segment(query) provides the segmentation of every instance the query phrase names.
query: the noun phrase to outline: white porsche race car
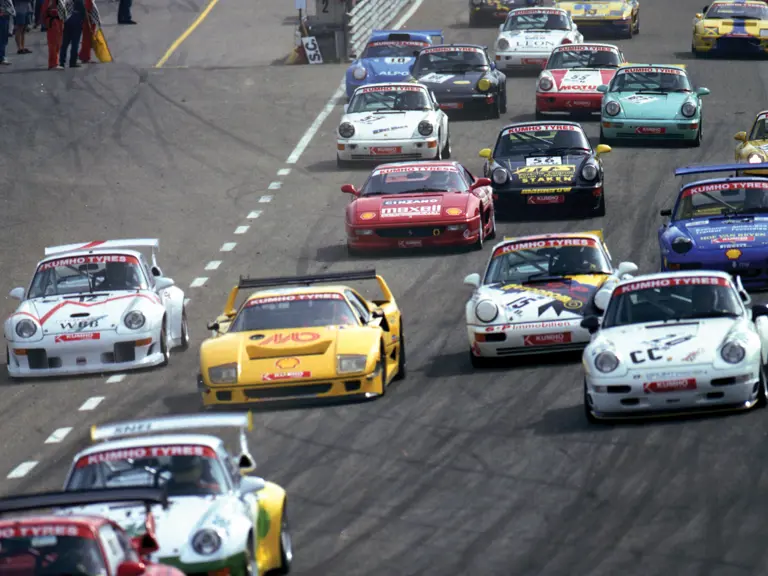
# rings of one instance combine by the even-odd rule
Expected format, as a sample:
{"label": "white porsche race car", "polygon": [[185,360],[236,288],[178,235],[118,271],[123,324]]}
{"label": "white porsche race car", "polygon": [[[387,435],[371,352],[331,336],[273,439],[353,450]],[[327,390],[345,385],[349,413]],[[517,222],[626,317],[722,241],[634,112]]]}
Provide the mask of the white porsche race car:
{"label": "white porsche race car", "polygon": [[688,410],[709,411],[727,409],[744,409],[766,404],[765,364],[768,357],[768,306],[753,306],[751,313],[746,307],[751,300],[738,278],[735,284],[728,273],[711,271],[676,271],[639,276],[618,285],[612,294],[601,324],[597,317],[586,317],[581,325],[595,335],[582,356],[585,370],[584,405],[587,420],[645,417],[652,414],[673,415]]}
{"label": "white porsche race car", "polygon": [[[160,242],[153,239],[99,241],[45,248],[46,258],[39,262],[28,289],[17,287],[9,295],[22,302],[5,323],[4,330],[7,343],[7,368],[12,378],[51,376],[116,371],[167,364],[172,347],[188,347],[189,337],[183,291],[174,285],[174,280],[163,276],[155,257]],[[138,248],[152,249],[150,264]]]}
{"label": "white porsche race car", "polygon": [[545,8],[524,8],[510,11],[505,22],[499,27],[499,34],[495,43],[495,58],[497,67],[503,71],[519,69],[544,68],[554,48],[558,46],[570,44],[579,44],[583,42],[583,36],[578,30],[567,11],[559,8]]}
{"label": "white porsche race car", "polygon": [[551,234],[508,239],[495,246],[482,280],[479,274],[470,274],[463,282],[476,290],[466,305],[466,319],[472,367],[481,368],[494,358],[510,356],[581,350],[589,343],[590,333],[580,325],[585,316],[601,313],[608,301],[613,288],[619,280],[637,272],[637,265],[624,261],[615,270],[600,230],[581,233]]}
{"label": "white porsche race car", "polygon": [[448,116],[440,109],[435,95],[420,83],[388,83],[366,85],[355,90],[338,127],[337,152],[337,163],[341,168],[348,162],[361,160],[387,162],[398,160],[429,159],[450,159],[451,149]]}

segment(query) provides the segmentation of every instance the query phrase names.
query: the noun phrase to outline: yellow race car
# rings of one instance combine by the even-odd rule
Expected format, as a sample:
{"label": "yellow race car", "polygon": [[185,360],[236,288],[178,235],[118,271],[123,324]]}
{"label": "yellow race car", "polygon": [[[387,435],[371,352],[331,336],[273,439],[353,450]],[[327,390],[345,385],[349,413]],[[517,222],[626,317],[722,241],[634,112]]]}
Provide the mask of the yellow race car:
{"label": "yellow race car", "polygon": [[768,7],[764,1],[726,0],[717,0],[695,16],[691,49],[694,56],[721,54],[726,55],[740,55],[763,54],[768,52]]}
{"label": "yellow race car", "polygon": [[[312,276],[256,279],[244,278],[231,291],[222,315],[207,326],[214,334],[201,344],[198,383],[204,407],[295,399],[349,396],[375,397],[383,395],[391,381],[404,378],[406,371],[406,356],[401,313],[387,283],[373,270],[358,272],[334,273]],[[368,301],[353,289],[343,285],[316,285],[335,282],[373,280],[377,281],[383,296],[382,300]],[[237,310],[234,305],[241,289],[262,289],[249,295]]]}
{"label": "yellow race car", "polygon": [[[768,110],[758,113],[755,119],[752,127],[749,133],[742,131],[734,135],[734,139],[739,142],[735,151],[735,160],[740,163],[755,164],[768,162],[768,129],[766,126],[766,119],[768,119]],[[768,171],[764,170],[746,170],[740,173],[744,175],[764,176],[768,175]]]}
{"label": "yellow race car", "polygon": [[582,33],[597,32],[630,39],[640,32],[640,5],[639,0],[561,0],[556,3],[557,7],[568,11],[573,21]]}

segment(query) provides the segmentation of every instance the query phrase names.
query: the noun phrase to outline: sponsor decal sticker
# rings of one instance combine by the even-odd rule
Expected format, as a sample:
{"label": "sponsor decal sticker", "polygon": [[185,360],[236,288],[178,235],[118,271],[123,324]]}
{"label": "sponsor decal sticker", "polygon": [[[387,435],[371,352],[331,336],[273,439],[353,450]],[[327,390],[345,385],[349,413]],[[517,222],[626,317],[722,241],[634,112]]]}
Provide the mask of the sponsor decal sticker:
{"label": "sponsor decal sticker", "polygon": [[529,9],[521,9],[515,10],[514,14],[515,16],[520,15],[562,15],[563,11],[558,9],[536,8]]}
{"label": "sponsor decal sticker", "polygon": [[537,132],[573,131],[577,131],[581,130],[577,126],[571,125],[549,124],[539,124],[535,125],[528,125],[511,127],[505,130],[502,135],[507,135],[520,133]]}
{"label": "sponsor decal sticker", "polygon": [[694,362],[704,351],[703,347],[693,351],[688,354],[682,358],[683,363],[684,362]]}
{"label": "sponsor decal sticker", "polygon": [[387,155],[400,154],[402,151],[402,147],[393,146],[389,147],[370,147],[369,151],[373,155]]}
{"label": "sponsor decal sticker", "polygon": [[626,68],[622,68],[618,73],[620,74],[637,73],[658,73],[662,74],[685,75],[685,73],[683,70],[674,68],[654,67],[630,67]]}
{"label": "sponsor decal sticker", "polygon": [[425,199],[421,198],[410,198],[408,199],[384,200],[382,203],[383,206],[391,206],[412,205],[431,204],[435,204],[440,202],[440,198],[429,198]]}
{"label": "sponsor decal sticker", "polygon": [[399,92],[403,91],[422,92],[423,88],[416,86],[394,85],[388,85],[384,86],[374,86],[363,88],[360,93],[385,92]]}
{"label": "sponsor decal sticker", "polygon": [[666,127],[639,127],[635,129],[635,133],[639,135],[660,135],[666,133]]}
{"label": "sponsor decal sticker", "polygon": [[276,361],[275,364],[276,367],[282,370],[289,370],[295,368],[300,364],[300,359],[293,357],[287,358],[282,358]]}
{"label": "sponsor decal sticker", "polygon": [[83,333],[63,334],[55,336],[55,343],[83,341],[96,340],[100,340],[100,332],[87,332]]}
{"label": "sponsor decal sticker", "polygon": [[292,332],[290,333],[274,334],[258,342],[260,346],[267,345],[280,345],[292,342],[299,343],[307,343],[315,341],[320,338],[320,334],[315,332]]}
{"label": "sponsor decal sticker", "polygon": [[735,249],[730,249],[725,252],[725,256],[730,260],[736,260],[740,258],[742,254],[742,252],[738,249],[733,248]]}
{"label": "sponsor decal sticker", "polygon": [[641,104],[646,104],[658,100],[658,97],[641,94],[635,94],[625,98],[623,100],[631,103],[640,105]]}
{"label": "sponsor decal sticker", "polygon": [[576,165],[555,165],[553,166],[527,166],[516,169],[514,175],[524,184],[547,184],[572,183],[575,173]]}
{"label": "sponsor decal sticker", "polygon": [[404,217],[425,216],[438,216],[441,214],[442,208],[441,204],[428,204],[426,205],[408,205],[397,207],[392,207],[382,208],[381,213],[382,218]]}
{"label": "sponsor decal sticker", "polygon": [[298,301],[327,300],[342,300],[344,299],[342,295],[337,293],[310,293],[308,294],[298,294],[253,298],[247,302],[247,306],[255,306],[259,305]]}
{"label": "sponsor decal sticker", "polygon": [[472,83],[469,81],[464,80],[460,80],[458,81],[454,81],[453,84],[458,85],[468,85]]}
{"label": "sponsor decal sticker", "polygon": [[[545,65],[547,61],[546,59],[532,58],[522,58],[520,62],[524,65]],[[553,43],[546,41],[529,41],[524,44],[529,45],[538,46],[540,45],[547,46]]]}
{"label": "sponsor decal sticker", "polygon": [[607,46],[587,45],[567,45],[556,48],[556,51],[561,52],[579,52],[583,51],[594,52],[615,52],[617,51]]}
{"label": "sponsor decal sticker", "polygon": [[446,214],[453,216],[459,216],[463,214],[463,211],[459,208],[451,207],[446,210]]}
{"label": "sponsor decal sticker", "polygon": [[386,132],[399,130],[408,128],[408,126],[395,126],[393,127],[388,127],[384,128],[376,129],[371,132],[374,134],[378,134]]}
{"label": "sponsor decal sticker", "polygon": [[525,195],[532,194],[562,194],[571,192],[572,188],[570,187],[562,187],[558,188],[529,188],[521,190],[521,194]]}
{"label": "sponsor decal sticker", "polygon": [[468,52],[483,53],[482,49],[471,47],[442,46],[435,47],[426,48],[422,53],[430,54],[433,53],[462,52]]}
{"label": "sponsor decal sticker", "polygon": [[532,157],[530,158],[526,158],[526,166],[537,166],[558,165],[562,164],[562,157]]}
{"label": "sponsor decal sticker", "polygon": [[414,248],[423,246],[422,240],[401,240],[397,242],[399,248]]}
{"label": "sponsor decal sticker", "polygon": [[441,103],[439,104],[440,108],[445,110],[448,109],[463,109],[463,103],[459,102],[457,103]]}
{"label": "sponsor decal sticker", "polygon": [[570,332],[563,332],[559,333],[553,333],[533,335],[528,335],[524,336],[524,346],[539,346],[556,345],[570,343],[572,340],[572,336]]}
{"label": "sponsor decal sticker", "polygon": [[517,331],[552,328],[570,328],[576,326],[577,321],[545,321],[543,322],[534,322],[514,324],[506,324],[486,327],[485,332],[503,332],[509,330]]}
{"label": "sponsor decal sticker", "polygon": [[127,263],[138,265],[138,260],[134,257],[122,255],[89,255],[87,256],[79,256],[55,259],[41,264],[38,271],[48,270],[59,267],[63,267],[78,266],[88,264]]}
{"label": "sponsor decal sticker", "polygon": [[262,374],[262,380],[267,382],[276,381],[281,381],[307,378],[311,377],[311,371],[295,371],[293,372],[268,373]]}
{"label": "sponsor decal sticker", "polygon": [[426,47],[430,45],[430,44],[426,42],[412,41],[376,41],[368,43],[369,48],[370,47]]}
{"label": "sponsor decal sticker", "polygon": [[374,212],[364,212],[360,214],[359,218],[362,220],[370,220],[376,217],[376,213]]}
{"label": "sponsor decal sticker", "polygon": [[512,252],[524,250],[533,250],[552,247],[575,246],[584,246],[597,247],[597,241],[587,238],[548,238],[550,239],[532,240],[513,242],[499,247],[493,255],[496,256]]}
{"label": "sponsor decal sticker", "polygon": [[732,181],[705,185],[691,186],[683,191],[683,197],[706,192],[729,191],[735,191],[743,189],[748,190],[763,190],[768,189],[768,182],[754,181]]}
{"label": "sponsor decal sticker", "polygon": [[527,205],[542,205],[563,204],[565,201],[565,197],[561,195],[537,195],[533,196],[527,196]]}
{"label": "sponsor decal sticker", "polygon": [[660,393],[695,390],[697,382],[695,378],[688,378],[686,379],[682,379],[659,381],[647,382],[643,383],[643,391],[646,393]]}
{"label": "sponsor decal sticker", "polygon": [[77,468],[108,462],[122,461],[151,458],[179,456],[196,456],[210,458],[216,458],[215,451],[209,447],[192,445],[162,445],[158,446],[138,447],[122,449],[100,452],[81,457],[76,464]]}
{"label": "sponsor decal sticker", "polygon": [[458,172],[457,167],[450,165],[442,165],[436,164],[432,165],[426,164],[422,166],[406,166],[390,168],[384,168],[374,171],[373,175],[379,175],[399,173],[421,172],[440,171]]}
{"label": "sponsor decal sticker", "polygon": [[385,119],[385,116],[379,115],[370,115],[364,117],[360,119],[355,119],[354,122],[360,124],[369,125],[374,123]]}
{"label": "sponsor decal sticker", "polygon": [[617,287],[616,294],[624,294],[637,291],[678,286],[699,285],[728,286],[729,283],[727,279],[719,277],[694,276],[690,277],[674,277],[634,282]]}
{"label": "sponsor decal sticker", "polygon": [[754,235],[746,235],[742,236],[735,236],[717,237],[711,241],[715,244],[728,244],[743,243],[752,242],[756,239]]}
{"label": "sponsor decal sticker", "polygon": [[[92,539],[94,534],[85,526],[79,526],[75,524],[55,523],[57,524],[32,524],[19,525],[12,527],[0,527],[0,539],[19,538],[28,538],[55,537],[59,536],[66,537],[75,537]],[[53,544],[56,544],[54,539]]]}
{"label": "sponsor decal sticker", "polygon": [[455,74],[443,74],[432,72],[418,79],[420,82],[437,84],[441,84],[446,82],[450,80],[455,77]]}

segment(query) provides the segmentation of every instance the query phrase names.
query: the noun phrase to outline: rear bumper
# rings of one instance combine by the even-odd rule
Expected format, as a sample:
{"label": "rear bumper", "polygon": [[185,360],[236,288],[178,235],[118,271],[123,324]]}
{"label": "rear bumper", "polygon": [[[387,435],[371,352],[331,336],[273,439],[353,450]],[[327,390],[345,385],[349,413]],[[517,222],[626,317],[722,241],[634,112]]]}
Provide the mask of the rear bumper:
{"label": "rear bumper", "polygon": [[632,27],[632,17],[624,20],[612,19],[599,19],[587,18],[585,19],[573,18],[573,22],[576,24],[580,31],[588,33],[593,32],[610,35],[627,34]]}
{"label": "rear bumper", "polygon": [[509,8],[501,7],[491,4],[483,4],[479,6],[470,5],[469,12],[471,19],[476,22],[484,22],[500,24],[505,21],[509,12]]}
{"label": "rear bumper", "polygon": [[[476,243],[481,230],[480,218],[477,217],[465,222],[458,221],[431,223],[425,223],[421,225],[381,226],[347,226],[347,242],[349,247],[356,250],[382,250],[424,248],[434,248],[450,246],[467,246]],[[457,229],[449,229],[450,227],[463,228]]]}
{"label": "rear bumper", "polygon": [[474,356],[486,358],[498,358],[514,356],[569,352],[582,350],[589,344],[591,337],[588,331],[580,326],[581,319],[574,320],[554,321],[500,325],[467,325],[467,330],[470,348]]}
{"label": "rear bumper", "polygon": [[725,254],[726,250],[700,250],[692,251],[684,255],[677,254],[673,252],[661,258],[661,271],[696,270],[712,270],[725,272],[735,277],[739,276],[745,288],[759,290],[768,289],[768,249],[740,248],[741,256],[735,261],[728,260]]}
{"label": "rear bumper", "polygon": [[538,112],[567,112],[571,113],[580,112],[599,112],[601,108],[603,93],[558,92],[554,93],[542,92],[537,92],[536,97],[536,108]]}
{"label": "rear bumper", "polygon": [[[571,210],[578,208],[587,212],[597,209],[604,192],[602,183],[594,187],[571,187],[565,186],[561,188],[525,188],[497,190],[493,188],[493,196],[496,213],[500,215],[513,216],[537,211],[542,214],[550,214],[557,210]],[[570,189],[566,192],[555,192],[555,190],[565,190]]]}
{"label": "rear bumper", "polygon": [[604,116],[601,119],[601,129],[605,138],[616,139],[657,140],[694,140],[697,136],[700,125],[700,119],[689,119],[653,120],[626,118],[611,118]]}
{"label": "rear bumper", "polygon": [[693,36],[693,47],[696,52],[715,54],[733,54],[756,55],[764,54],[768,53],[768,37],[742,36]]}
{"label": "rear bumper", "polygon": [[435,136],[422,139],[392,140],[337,139],[337,156],[340,161],[371,161],[384,162],[396,160],[406,160],[431,159],[435,157],[438,151],[439,142]]}
{"label": "rear bumper", "polygon": [[502,70],[544,69],[552,51],[530,52],[515,52],[507,51],[505,52],[497,52],[495,56],[495,61],[498,68]]}

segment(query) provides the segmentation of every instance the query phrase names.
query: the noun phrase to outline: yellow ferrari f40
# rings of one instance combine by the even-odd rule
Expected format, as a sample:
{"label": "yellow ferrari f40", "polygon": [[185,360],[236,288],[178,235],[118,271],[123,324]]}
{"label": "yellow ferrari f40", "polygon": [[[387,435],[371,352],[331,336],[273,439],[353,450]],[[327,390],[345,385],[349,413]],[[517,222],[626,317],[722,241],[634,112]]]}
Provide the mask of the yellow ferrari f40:
{"label": "yellow ferrari f40", "polygon": [[764,1],[736,0],[716,0],[695,15],[691,49],[694,56],[713,55],[718,54],[727,56],[758,55],[768,53],[768,7]]}
{"label": "yellow ferrari f40", "polygon": [[[768,118],[768,109],[758,113],[749,132],[742,131],[734,135],[734,139],[739,142],[735,151],[735,160],[740,163],[755,164],[768,162],[768,128],[765,123]],[[745,170],[739,173],[746,175],[763,176],[768,175],[768,171],[764,170]]]}
{"label": "yellow ferrari f40", "polygon": [[[222,315],[207,326],[214,334],[201,344],[198,383],[204,407],[272,401],[348,396],[375,397],[383,395],[390,382],[405,377],[406,357],[401,313],[386,281],[373,270],[296,277],[255,279],[243,278],[231,291]],[[376,279],[383,295],[381,300],[369,301],[349,286],[330,283]],[[240,289],[260,289],[247,297],[237,310],[235,305]]]}

